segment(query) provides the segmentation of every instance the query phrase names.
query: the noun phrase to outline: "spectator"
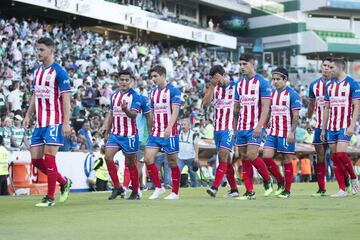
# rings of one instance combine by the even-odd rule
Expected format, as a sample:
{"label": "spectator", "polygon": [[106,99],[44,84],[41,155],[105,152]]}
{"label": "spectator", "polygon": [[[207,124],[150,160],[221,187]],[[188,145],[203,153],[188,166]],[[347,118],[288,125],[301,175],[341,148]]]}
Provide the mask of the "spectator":
{"label": "spectator", "polygon": [[4,147],[4,140],[2,136],[0,136],[0,195],[8,195],[7,184],[7,179],[9,172],[8,173],[9,159],[9,154],[8,150]]}
{"label": "spectator", "polygon": [[3,138],[5,148],[6,148],[9,150],[11,150],[12,144],[14,141],[14,134],[12,129],[13,121],[10,117],[6,117],[3,122],[3,128],[0,128],[0,136],[4,137]]}
{"label": "spectator", "polygon": [[29,143],[25,128],[21,125],[22,123],[23,117],[22,119],[21,115],[17,114],[14,118],[14,125],[12,129],[13,130],[14,142],[13,141],[14,150],[30,150],[30,143]]}
{"label": "spectator", "polygon": [[8,97],[9,110],[13,112],[20,110],[21,110],[22,101],[23,93],[19,90],[20,85],[18,81],[15,81],[13,85],[13,89],[10,93]]}
{"label": "spectator", "polygon": [[83,123],[82,127],[78,132],[78,138],[81,144],[80,146],[80,150],[86,151],[89,152],[93,152],[93,148],[92,137],[90,128],[90,124],[88,120],[85,120]]}

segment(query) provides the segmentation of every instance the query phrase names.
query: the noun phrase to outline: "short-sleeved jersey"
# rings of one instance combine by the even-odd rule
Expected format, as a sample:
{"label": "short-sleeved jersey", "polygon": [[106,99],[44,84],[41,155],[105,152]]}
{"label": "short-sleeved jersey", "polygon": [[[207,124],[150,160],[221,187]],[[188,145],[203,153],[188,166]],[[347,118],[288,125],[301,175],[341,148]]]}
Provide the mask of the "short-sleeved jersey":
{"label": "short-sleeved jersey", "polygon": [[235,97],[236,83],[232,81],[225,87],[222,87],[218,85],[214,88],[213,102],[214,110],[215,110],[214,121],[215,131],[229,130],[233,130],[233,114]]}
{"label": "short-sleeved jersey", "polygon": [[150,112],[151,110],[151,108],[146,96],[142,95],[139,95],[140,105],[140,109],[142,114],[146,114]]}
{"label": "short-sleeved jersey", "polygon": [[8,128],[4,127],[5,128],[0,128],[0,135],[3,136],[4,142],[5,147],[9,149],[11,148],[11,138],[13,137],[14,133],[12,128]]}
{"label": "short-sleeved jersey", "polygon": [[37,117],[37,127],[46,127],[50,125],[57,125],[63,123],[63,106],[61,94],[71,91],[70,86],[70,82],[68,78],[68,75],[64,69],[57,63],[53,63],[48,67],[40,66],[34,71],[33,76],[33,88],[35,99],[35,106]]}
{"label": "short-sleeved jersey", "polygon": [[293,113],[292,115],[293,110],[301,110],[301,103],[299,95],[295,91],[289,87],[286,87],[283,91],[276,90],[272,93],[271,114],[271,124],[269,136],[270,135],[286,138],[291,130]]}
{"label": "short-sleeved jersey", "polygon": [[249,130],[254,129],[257,125],[259,121],[261,114],[261,99],[271,99],[271,95],[272,91],[271,87],[268,81],[264,79],[262,75],[256,74],[253,78],[249,79],[243,78],[237,83],[236,88],[235,97],[235,101],[239,101],[240,105],[239,117],[237,125],[237,130]]}
{"label": "short-sleeved jersey", "polygon": [[310,85],[309,90],[309,99],[315,100],[316,105],[315,106],[315,111],[317,123],[316,124],[316,128],[321,128],[322,126],[323,109],[324,109],[325,102],[324,100],[326,88],[326,82],[321,78],[314,80]]}
{"label": "short-sleeved jersey", "polygon": [[[156,87],[152,89],[151,96],[151,108],[154,112],[153,120],[152,135],[158,137],[164,137],[164,133],[170,122],[171,116],[173,112],[173,105],[181,105],[180,95],[180,91],[172,85],[169,82],[163,89]],[[178,135],[177,123],[176,121],[172,128],[172,131],[170,137]]]}
{"label": "short-sleeved jersey", "polygon": [[343,80],[339,82],[333,78],[326,86],[325,99],[324,97],[325,102],[329,102],[330,106],[329,113],[329,119],[327,129],[333,131],[337,131],[344,128],[349,128],[351,121],[353,108],[352,101],[356,99],[360,99],[360,88],[358,83],[354,79],[348,76]]}
{"label": "short-sleeved jersey", "polygon": [[13,129],[12,127],[14,140],[20,147],[22,145],[24,137],[26,136],[25,128],[21,127],[18,128],[14,126]]}
{"label": "short-sleeved jersey", "polygon": [[122,136],[133,136],[137,134],[136,119],[132,119],[126,115],[126,113],[122,110],[121,106],[123,101],[127,102],[127,106],[129,110],[134,110],[139,113],[140,109],[140,98],[138,94],[131,88],[127,92],[123,93],[119,90],[112,94],[110,98],[110,110],[112,113],[112,128],[111,133]]}

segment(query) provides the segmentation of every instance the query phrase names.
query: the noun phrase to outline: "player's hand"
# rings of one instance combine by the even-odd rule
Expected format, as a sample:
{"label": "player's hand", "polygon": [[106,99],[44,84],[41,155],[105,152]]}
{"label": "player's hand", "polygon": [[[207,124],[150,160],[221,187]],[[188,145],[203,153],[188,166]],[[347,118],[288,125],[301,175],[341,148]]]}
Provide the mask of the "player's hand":
{"label": "player's hand", "polygon": [[326,139],[325,134],[325,130],[322,130],[320,136],[321,141],[324,142],[325,142]]}
{"label": "player's hand", "polygon": [[295,139],[295,134],[296,133],[292,132],[287,136],[287,144],[289,145],[293,143]]}
{"label": "player's hand", "polygon": [[30,120],[28,116],[26,115],[23,120],[23,127],[24,125],[25,129],[28,129],[29,128],[29,124]]}
{"label": "player's hand", "polygon": [[124,100],[123,99],[121,106],[122,110],[125,112],[128,108],[128,103]]}
{"label": "player's hand", "polygon": [[102,136],[103,135],[107,132],[107,128],[105,126],[101,126],[103,127],[100,127],[99,132]]}
{"label": "player's hand", "polygon": [[71,128],[69,124],[70,123],[64,123],[62,127],[62,133],[63,137],[67,137],[71,135]]}
{"label": "player's hand", "polygon": [[311,133],[312,132],[314,128],[311,126],[310,122],[308,122],[306,126],[306,129],[308,133]]}
{"label": "player's hand", "polygon": [[354,133],[354,127],[350,126],[347,130],[345,134],[346,137],[352,137],[352,136]]}
{"label": "player's hand", "polygon": [[214,86],[215,86],[221,81],[222,77],[219,73],[216,73],[211,79],[210,81],[213,87]]}
{"label": "player's hand", "polygon": [[169,138],[171,135],[172,129],[169,125],[165,130],[164,135],[165,138]]}
{"label": "player's hand", "polygon": [[234,146],[234,158],[237,159],[239,158],[239,150],[237,146]]}
{"label": "player's hand", "polygon": [[262,128],[260,125],[257,125],[254,130],[253,133],[253,137],[255,138],[259,138],[261,134]]}

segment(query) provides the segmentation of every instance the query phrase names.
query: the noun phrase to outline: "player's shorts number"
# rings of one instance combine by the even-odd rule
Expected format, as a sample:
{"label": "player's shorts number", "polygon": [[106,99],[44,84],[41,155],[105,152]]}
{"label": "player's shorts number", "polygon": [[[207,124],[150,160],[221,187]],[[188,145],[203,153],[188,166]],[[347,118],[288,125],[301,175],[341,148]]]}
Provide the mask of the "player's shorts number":
{"label": "player's shorts number", "polygon": [[131,137],[127,140],[129,140],[129,144],[130,148],[135,148],[135,141],[136,141],[135,137]]}
{"label": "player's shorts number", "polygon": [[58,135],[58,126],[51,126],[50,131],[50,136],[53,137],[57,137]]}

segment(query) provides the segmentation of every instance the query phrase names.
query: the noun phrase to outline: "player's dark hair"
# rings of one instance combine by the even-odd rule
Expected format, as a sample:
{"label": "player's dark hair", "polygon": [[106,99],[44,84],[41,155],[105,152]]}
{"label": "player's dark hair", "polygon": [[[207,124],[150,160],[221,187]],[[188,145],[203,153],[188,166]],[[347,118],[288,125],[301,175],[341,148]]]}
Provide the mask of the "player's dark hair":
{"label": "player's dark hair", "polygon": [[322,61],[323,62],[327,61],[332,62],[333,58],[329,56],[327,56],[323,58]]}
{"label": "player's dark hair", "polygon": [[212,78],[216,73],[220,73],[218,74],[223,75],[225,74],[225,72],[224,68],[220,65],[213,65],[215,66],[211,67],[209,74]]}
{"label": "player's dark hair", "polygon": [[43,44],[47,46],[47,47],[51,47],[53,48],[55,47],[55,43],[54,42],[51,38],[47,37],[43,37],[37,40],[37,44]]}
{"label": "player's dark hair", "polygon": [[332,58],[332,61],[330,61],[334,63],[338,66],[341,66],[343,70],[344,68],[345,70],[346,63],[344,59],[342,58]]}
{"label": "player's dark hair", "polygon": [[288,72],[285,68],[281,67],[279,67],[272,71],[272,74],[277,74],[281,75],[286,81],[288,78]]}
{"label": "player's dark hair", "polygon": [[132,71],[130,69],[127,69],[119,71],[118,76],[123,75],[129,75],[131,79],[132,77]]}
{"label": "player's dark hair", "polygon": [[239,59],[241,62],[241,60],[244,61],[248,62],[253,61],[255,61],[255,59],[254,55],[250,54],[243,54],[245,55],[241,55]]}
{"label": "player's dark hair", "polygon": [[159,65],[157,65],[153,67],[149,70],[149,75],[153,72],[155,72],[159,74],[160,76],[163,75],[166,77],[166,70],[163,66]]}

